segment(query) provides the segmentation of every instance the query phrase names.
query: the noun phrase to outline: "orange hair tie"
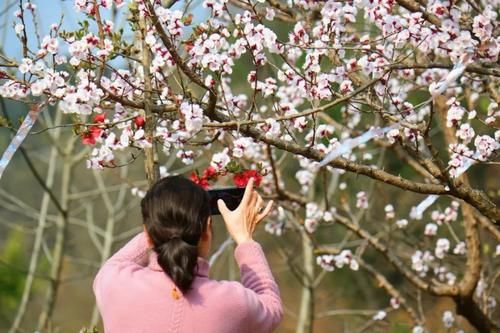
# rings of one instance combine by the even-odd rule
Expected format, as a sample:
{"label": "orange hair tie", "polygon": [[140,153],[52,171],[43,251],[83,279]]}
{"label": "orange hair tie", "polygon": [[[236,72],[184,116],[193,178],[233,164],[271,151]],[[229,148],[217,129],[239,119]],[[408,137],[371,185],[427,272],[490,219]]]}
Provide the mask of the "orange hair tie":
{"label": "orange hair tie", "polygon": [[181,295],[179,291],[175,286],[172,290],[171,294],[173,299],[178,300],[181,298]]}

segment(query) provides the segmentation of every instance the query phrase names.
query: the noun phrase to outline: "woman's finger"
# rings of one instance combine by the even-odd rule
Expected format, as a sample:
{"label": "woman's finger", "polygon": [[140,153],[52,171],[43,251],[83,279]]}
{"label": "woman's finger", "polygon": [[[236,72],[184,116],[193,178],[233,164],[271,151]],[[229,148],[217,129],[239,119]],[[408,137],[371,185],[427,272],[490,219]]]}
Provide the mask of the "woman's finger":
{"label": "woman's finger", "polygon": [[262,212],[260,211],[263,205],[263,200],[261,196],[257,193],[256,195],[257,197],[256,201],[255,208],[257,212],[258,213]]}
{"label": "woman's finger", "polygon": [[217,204],[220,212],[223,217],[224,217],[229,213],[231,212],[227,207],[225,203],[222,199],[218,199]]}
{"label": "woman's finger", "polygon": [[257,202],[258,194],[255,190],[252,190],[250,201],[248,203],[248,207],[254,208]]}
{"label": "woman's finger", "polygon": [[273,207],[274,201],[272,200],[270,201],[269,201],[267,205],[263,211],[263,212],[257,215],[257,223],[258,223],[264,219],[271,211]]}
{"label": "woman's finger", "polygon": [[243,197],[241,201],[240,206],[242,205],[246,205],[249,203],[252,196],[253,189],[253,185],[254,181],[251,177],[246,186]]}

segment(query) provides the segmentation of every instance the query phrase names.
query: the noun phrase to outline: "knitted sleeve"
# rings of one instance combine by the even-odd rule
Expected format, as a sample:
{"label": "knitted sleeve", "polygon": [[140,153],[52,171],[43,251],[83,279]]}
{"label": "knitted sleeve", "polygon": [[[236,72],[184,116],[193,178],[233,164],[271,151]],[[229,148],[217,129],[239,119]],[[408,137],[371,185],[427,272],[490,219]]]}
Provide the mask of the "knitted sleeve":
{"label": "knitted sleeve", "polygon": [[246,321],[246,326],[249,332],[272,332],[279,324],[283,316],[283,310],[278,286],[274,279],[263,251],[260,245],[254,241],[250,241],[239,244],[235,250],[235,258],[240,268],[241,276],[241,282],[245,289],[243,296],[243,303]]}

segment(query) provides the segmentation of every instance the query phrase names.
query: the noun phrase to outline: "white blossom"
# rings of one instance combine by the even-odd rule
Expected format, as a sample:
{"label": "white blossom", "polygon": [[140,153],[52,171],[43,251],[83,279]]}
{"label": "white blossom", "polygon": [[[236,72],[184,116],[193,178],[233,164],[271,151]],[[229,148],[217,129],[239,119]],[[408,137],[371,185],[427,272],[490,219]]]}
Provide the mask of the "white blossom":
{"label": "white blossom", "polygon": [[452,327],[455,320],[453,313],[450,311],[445,311],[443,314],[442,320],[444,325],[446,328],[450,328]]}
{"label": "white blossom", "polygon": [[323,212],[321,211],[316,203],[311,202],[306,204],[306,215],[304,223],[305,229],[310,233],[315,232],[319,224],[320,220],[323,216]]}
{"label": "white blossom", "polygon": [[25,26],[23,24],[19,23],[15,25],[15,31],[17,35],[18,33],[18,35],[22,33],[20,32],[23,32],[25,28]]}
{"label": "white blossom", "polygon": [[465,109],[461,106],[457,104],[454,103],[450,108],[448,111],[447,116],[447,124],[446,122],[447,127],[451,127],[457,125],[462,119],[465,112]]}
{"label": "white blossom", "polygon": [[450,243],[448,239],[444,238],[441,238],[437,240],[435,250],[435,254],[436,258],[441,259],[443,259],[446,253],[449,251],[450,247]]}
{"label": "white blossom", "polygon": [[461,124],[459,129],[456,132],[456,136],[458,137],[466,143],[470,142],[475,135],[475,132],[471,125],[467,123],[463,123],[465,124]]}
{"label": "white blossom", "polygon": [[381,310],[382,311],[379,311],[374,315],[372,319],[376,321],[379,321],[385,319],[385,318],[387,314],[385,311]]}
{"label": "white blossom", "polygon": [[203,123],[203,109],[197,104],[192,104],[187,102],[183,102],[180,107],[180,111],[184,117],[184,121],[186,129],[189,133],[193,134],[201,130]]}
{"label": "white blossom", "polygon": [[412,332],[413,333],[424,333],[424,328],[422,326],[416,325],[418,326],[413,327]]}
{"label": "white blossom", "polygon": [[435,236],[438,228],[436,224],[432,223],[427,223],[425,227],[424,234],[427,236]]}
{"label": "white blossom", "polygon": [[474,139],[474,144],[479,154],[478,158],[483,161],[487,160],[492,153],[497,149],[499,148],[499,143],[497,142],[491,137],[487,135],[480,135],[482,136],[477,136],[475,140]]}
{"label": "white blossom", "polygon": [[267,7],[266,8],[266,13],[265,18],[270,21],[272,21],[274,19],[275,15],[275,10],[271,8]]}
{"label": "white blossom", "polygon": [[359,269],[359,263],[354,259],[352,254],[350,250],[342,250],[338,255],[329,254],[321,255],[317,257],[317,264],[321,266],[324,269],[328,271],[332,271],[336,268],[342,268],[347,265],[351,268],[350,269],[355,271]]}
{"label": "white blossom", "polygon": [[230,158],[228,154],[229,152],[229,148],[225,148],[222,152],[214,154],[211,161],[210,165],[216,169],[216,170],[220,170],[224,168],[230,161]]}
{"label": "white blossom", "polygon": [[53,38],[49,36],[45,36],[42,41],[41,46],[43,50],[44,48],[48,52],[54,55],[58,53],[59,49],[59,41],[55,38]]}
{"label": "white blossom", "polygon": [[395,216],[394,208],[393,205],[389,204],[384,207],[384,210],[386,214],[386,219],[393,219]]}
{"label": "white blossom", "polygon": [[430,266],[434,262],[434,258],[430,252],[428,251],[423,252],[419,250],[418,250],[412,255],[411,259],[412,263],[412,269],[416,271],[420,276],[425,277],[427,273],[431,267]]}
{"label": "white blossom", "polygon": [[408,224],[408,220],[406,219],[401,219],[396,221],[396,224],[398,228],[402,229],[406,228]]}
{"label": "white blossom", "polygon": [[146,193],[147,192],[143,191],[136,187],[132,187],[131,189],[131,193],[133,196],[137,196],[137,197],[141,198],[145,197]]}
{"label": "white blossom", "polygon": [[393,309],[398,309],[400,306],[400,302],[397,298],[393,297],[390,300],[390,304]]}
{"label": "white blossom", "polygon": [[368,198],[365,192],[363,191],[357,193],[356,198],[357,198],[356,205],[357,208],[366,209],[368,208]]}
{"label": "white blossom", "polygon": [[457,255],[465,255],[466,253],[466,246],[465,242],[461,241],[462,242],[457,243],[453,250],[453,253]]}
{"label": "white blossom", "polygon": [[33,61],[31,59],[27,58],[23,58],[21,63],[18,68],[20,72],[24,74],[30,71],[33,65]]}

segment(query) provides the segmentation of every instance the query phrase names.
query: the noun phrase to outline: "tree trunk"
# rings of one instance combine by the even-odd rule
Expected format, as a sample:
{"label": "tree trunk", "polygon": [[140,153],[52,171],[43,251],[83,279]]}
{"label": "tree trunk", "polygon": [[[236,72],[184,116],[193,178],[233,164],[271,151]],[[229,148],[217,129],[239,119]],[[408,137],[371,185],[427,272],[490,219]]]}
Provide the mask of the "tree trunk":
{"label": "tree trunk", "polygon": [[145,136],[147,140],[151,142],[151,148],[144,148],[145,158],[145,170],[149,185],[152,186],[160,177],[158,158],[156,151],[156,146],[154,138],[154,134],[156,125],[156,119],[151,107],[152,100],[151,91],[152,91],[150,67],[151,63],[151,56],[149,48],[145,41],[146,39],[146,19],[142,15],[139,19],[141,28],[142,40],[142,63],[144,79],[144,100],[145,122]]}
{"label": "tree trunk", "polygon": [[299,315],[296,333],[313,333],[314,305],[314,288],[312,284],[314,280],[314,261],[313,246],[305,230],[302,234],[303,262],[303,267],[304,269],[302,283],[302,291]]}
{"label": "tree trunk", "polygon": [[[15,318],[9,330],[9,333],[14,333],[18,331],[24,316],[29,301],[42,246],[44,233],[47,223],[47,216],[51,200],[50,193],[46,191],[43,194],[38,221],[38,225],[35,233],[35,237],[31,256],[22,296]],[[57,165],[58,150],[56,146],[51,147],[46,179],[45,184],[48,189],[52,190],[55,172]],[[59,125],[61,121],[61,113],[57,113],[55,119],[55,125]],[[54,131],[54,137],[56,140],[59,138],[61,130],[59,128]]]}
{"label": "tree trunk", "polygon": [[[492,328],[492,322],[482,311],[473,299],[474,291],[480,278],[481,268],[480,238],[476,219],[473,207],[462,201],[461,206],[462,210],[465,239],[467,250],[464,277],[458,282],[459,290],[459,294],[454,299],[457,309],[457,313],[465,318],[480,332],[491,332]],[[447,108],[445,98],[438,98],[436,101],[436,107],[443,130],[445,141],[448,144],[456,142],[456,134],[454,129],[446,126],[446,121],[445,117]],[[469,187],[470,182],[466,174],[462,174],[458,180]]]}
{"label": "tree trunk", "polygon": [[61,197],[60,202],[61,206],[64,211],[59,217],[57,221],[57,232],[52,257],[52,263],[50,273],[50,283],[47,292],[44,305],[38,321],[38,330],[41,331],[46,328],[50,318],[51,318],[54,310],[58,292],[60,285],[65,246],[67,238],[68,214],[67,215],[69,200],[69,190],[71,175],[74,163],[70,157],[74,147],[75,140],[70,140],[67,147],[64,152],[63,168],[61,178]]}
{"label": "tree trunk", "polygon": [[499,332],[498,327],[495,329],[491,321],[483,312],[480,308],[478,304],[474,301],[472,296],[466,297],[461,297],[459,296],[454,298],[456,305],[456,312],[467,319],[471,325],[475,327],[480,333],[488,333]]}

